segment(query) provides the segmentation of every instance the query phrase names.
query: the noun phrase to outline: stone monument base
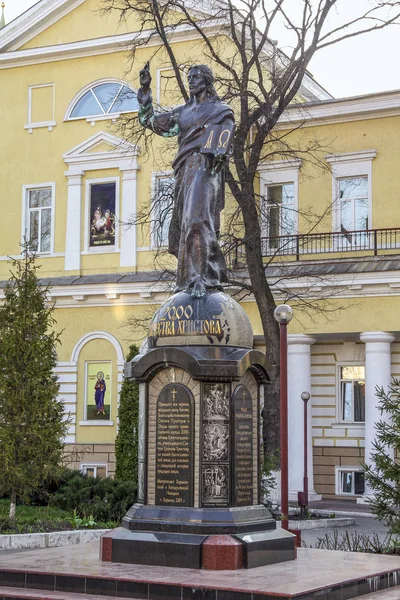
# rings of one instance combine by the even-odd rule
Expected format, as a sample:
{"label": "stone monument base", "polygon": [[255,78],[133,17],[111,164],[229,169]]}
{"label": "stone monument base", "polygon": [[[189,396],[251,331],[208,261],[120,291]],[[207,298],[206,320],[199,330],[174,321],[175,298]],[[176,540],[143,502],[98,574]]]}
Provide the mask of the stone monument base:
{"label": "stone monument base", "polygon": [[276,523],[264,506],[213,508],[174,508],[155,506],[146,506],[135,504],[123,520],[123,526],[109,532],[102,537],[100,553],[102,560],[121,563],[166,566],[197,569],[232,569],[248,568],[296,559],[296,539],[294,535],[284,530],[276,530]]}
{"label": "stone monument base", "polygon": [[199,569],[239,569],[271,564],[296,558],[296,537],[285,530],[276,531],[276,523],[269,512],[261,503],[260,482],[261,464],[260,441],[260,408],[264,386],[269,385],[271,368],[265,354],[253,349],[253,334],[250,322],[243,308],[231,297],[218,290],[209,290],[202,298],[193,298],[188,290],[174,294],[156,312],[150,326],[147,349],[125,366],[125,376],[139,385],[138,503],[131,507],[119,528],[105,535],[102,540],[101,559],[112,562]]}

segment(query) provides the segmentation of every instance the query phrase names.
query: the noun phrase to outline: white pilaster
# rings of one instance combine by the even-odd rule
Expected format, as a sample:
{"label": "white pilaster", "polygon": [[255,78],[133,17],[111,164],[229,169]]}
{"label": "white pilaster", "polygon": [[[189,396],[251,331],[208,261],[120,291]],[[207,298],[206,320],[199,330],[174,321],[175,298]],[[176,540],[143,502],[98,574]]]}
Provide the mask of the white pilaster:
{"label": "white pilaster", "polygon": [[120,264],[121,267],[135,267],[137,263],[137,258],[136,254],[137,246],[136,234],[137,228],[135,221],[137,212],[137,169],[122,170],[122,188],[121,231]]}
{"label": "white pilaster", "polygon": [[66,230],[65,259],[65,270],[79,270],[81,261],[81,240],[82,184],[82,173],[72,173],[66,172],[68,183],[68,196],[67,207]]}
{"label": "white pilaster", "polygon": [[[391,378],[391,343],[396,339],[392,334],[385,332],[365,332],[360,335],[361,341],[365,343],[365,437],[365,464],[371,464],[370,455],[373,447],[373,443],[376,436],[375,423],[383,418],[378,407],[378,400],[376,396],[376,387],[383,387],[385,390],[389,386]],[[371,491],[366,482],[364,497],[357,500],[363,503],[368,495],[371,495]]]}
{"label": "white pilaster", "polygon": [[[315,342],[315,338],[305,335],[288,335],[288,426],[289,436],[288,444],[289,460],[289,499],[297,502],[297,492],[303,490],[304,459],[304,403],[301,397],[302,392],[311,392],[311,346]],[[307,426],[308,478],[309,500],[316,500],[321,498],[314,492],[313,471],[313,458],[311,412],[311,398],[307,408]]]}

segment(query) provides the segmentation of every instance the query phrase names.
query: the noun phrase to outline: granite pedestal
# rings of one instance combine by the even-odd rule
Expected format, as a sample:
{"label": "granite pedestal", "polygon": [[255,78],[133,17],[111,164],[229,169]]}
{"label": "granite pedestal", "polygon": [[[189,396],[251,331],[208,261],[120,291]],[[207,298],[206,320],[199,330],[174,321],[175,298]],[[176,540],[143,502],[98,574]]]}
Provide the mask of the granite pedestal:
{"label": "granite pedestal", "polygon": [[[223,564],[231,556],[230,568],[251,567],[294,559],[296,555],[295,536],[284,530],[276,531],[276,523],[269,512],[260,502],[260,414],[263,387],[269,384],[271,368],[264,353],[253,350],[253,334],[248,317],[238,303],[222,292],[213,291],[196,300],[187,292],[180,292],[168,300],[157,312],[150,327],[147,350],[126,365],[125,375],[139,383],[139,481],[138,502],[129,510],[120,527],[103,537],[102,560],[140,564],[203,568],[213,564]],[[225,544],[210,540],[210,536],[226,536]]]}

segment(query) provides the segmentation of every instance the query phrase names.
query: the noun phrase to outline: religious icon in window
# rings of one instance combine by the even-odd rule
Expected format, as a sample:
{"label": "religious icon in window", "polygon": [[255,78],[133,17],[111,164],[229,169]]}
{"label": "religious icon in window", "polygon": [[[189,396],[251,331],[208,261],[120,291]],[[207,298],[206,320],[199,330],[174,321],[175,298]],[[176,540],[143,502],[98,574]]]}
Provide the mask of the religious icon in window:
{"label": "religious icon in window", "polygon": [[98,363],[87,363],[86,399],[86,416],[87,420],[110,420],[111,379],[111,363],[100,362]]}
{"label": "religious icon in window", "polygon": [[90,247],[94,247],[115,246],[115,182],[111,183],[99,184],[94,184],[90,186],[90,213],[91,217],[90,226]]}

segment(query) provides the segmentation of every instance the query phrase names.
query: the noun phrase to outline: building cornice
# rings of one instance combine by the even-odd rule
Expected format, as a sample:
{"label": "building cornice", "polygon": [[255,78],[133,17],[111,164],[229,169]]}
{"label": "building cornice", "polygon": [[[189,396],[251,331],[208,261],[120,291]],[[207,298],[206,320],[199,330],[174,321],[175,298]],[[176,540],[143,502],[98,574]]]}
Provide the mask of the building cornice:
{"label": "building cornice", "polygon": [[[54,302],[57,309],[68,308],[112,306],[150,306],[155,307],[165,301],[172,294],[173,281],[167,282],[159,281],[156,273],[124,274],[117,275],[110,276],[110,281],[99,281],[97,276],[54,278],[55,284],[51,285],[51,278],[44,280],[44,284],[49,284],[49,301]],[[400,270],[380,271],[323,275],[314,276],[306,274],[302,277],[285,277],[284,272],[279,276],[267,278],[274,292],[274,297],[279,301],[282,295],[278,287],[300,294],[309,300],[324,299],[364,299],[374,297],[400,297]],[[242,303],[255,302],[253,296],[246,296]],[[126,276],[136,278],[136,281],[126,281]],[[0,298],[4,298],[4,294],[0,290]],[[103,274],[102,279],[106,278]]]}
{"label": "building cornice", "polygon": [[332,124],[336,123],[370,119],[400,115],[400,90],[393,90],[374,94],[318,102],[306,103],[288,108],[282,116],[277,127],[284,129],[301,125],[307,127]]}
{"label": "building cornice", "polygon": [[[148,37],[148,32],[145,31],[138,33],[133,33],[122,34],[60,44],[27,49],[3,52],[0,51],[0,69],[19,67],[45,63],[119,52],[127,52],[133,39],[137,41]],[[194,31],[185,26],[177,27],[172,37],[174,42],[181,42],[199,38],[198,34]],[[146,47],[155,46],[159,45],[159,41],[155,37],[146,44]]]}

